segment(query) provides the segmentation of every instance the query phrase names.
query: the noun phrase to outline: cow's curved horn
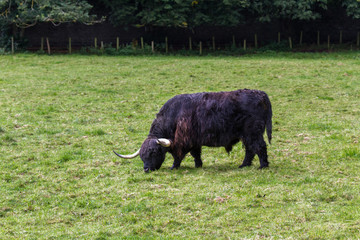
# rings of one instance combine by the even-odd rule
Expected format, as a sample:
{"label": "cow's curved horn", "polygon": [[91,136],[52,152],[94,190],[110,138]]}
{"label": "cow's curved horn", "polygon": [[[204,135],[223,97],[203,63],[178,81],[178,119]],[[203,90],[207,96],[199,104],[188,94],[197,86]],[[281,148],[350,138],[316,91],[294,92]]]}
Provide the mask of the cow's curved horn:
{"label": "cow's curved horn", "polygon": [[113,149],[113,151],[118,157],[126,159],[130,159],[134,158],[140,154],[140,148],[138,151],[133,154],[129,155],[123,155],[116,153]]}
{"label": "cow's curved horn", "polygon": [[158,140],[157,138],[157,144],[159,144],[164,147],[170,147],[171,145],[171,141],[167,139],[163,138],[159,138]]}

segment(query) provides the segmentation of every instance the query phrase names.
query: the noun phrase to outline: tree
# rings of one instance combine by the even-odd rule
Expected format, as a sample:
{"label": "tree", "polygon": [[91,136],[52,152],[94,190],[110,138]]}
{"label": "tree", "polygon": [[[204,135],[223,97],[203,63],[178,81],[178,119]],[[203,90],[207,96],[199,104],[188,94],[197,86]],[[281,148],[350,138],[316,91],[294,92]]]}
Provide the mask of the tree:
{"label": "tree", "polygon": [[222,1],[192,1],[192,14],[188,18],[188,22],[193,26],[209,25],[218,26],[235,26],[246,22],[245,15],[247,11],[250,6],[250,1],[246,0],[224,0]]}
{"label": "tree", "polygon": [[347,15],[351,17],[356,19],[360,19],[360,0],[344,0],[346,1],[341,1],[342,3],[342,8],[343,6],[346,10]]}
{"label": "tree", "polygon": [[74,1],[70,0],[60,0],[62,1],[54,0],[0,0],[0,22],[10,25],[13,24],[20,28],[25,28],[33,26],[39,22],[50,22],[56,25],[67,22],[93,23],[95,20],[95,16],[89,15],[89,11],[93,7],[84,0],[78,0]]}
{"label": "tree", "polygon": [[267,0],[251,0],[251,9],[254,15],[261,21],[265,22],[269,22],[275,20],[289,21],[296,20],[313,20],[321,18],[321,14],[319,13],[319,9],[326,9],[327,0],[273,0],[275,1]]}
{"label": "tree", "polygon": [[249,0],[224,0],[220,1],[194,0],[111,0],[96,0],[102,3],[111,10],[110,15],[110,19],[114,24],[119,25],[153,26],[158,27],[185,27],[192,28],[197,26],[206,25],[225,26],[236,25],[244,21],[242,13],[249,5]]}

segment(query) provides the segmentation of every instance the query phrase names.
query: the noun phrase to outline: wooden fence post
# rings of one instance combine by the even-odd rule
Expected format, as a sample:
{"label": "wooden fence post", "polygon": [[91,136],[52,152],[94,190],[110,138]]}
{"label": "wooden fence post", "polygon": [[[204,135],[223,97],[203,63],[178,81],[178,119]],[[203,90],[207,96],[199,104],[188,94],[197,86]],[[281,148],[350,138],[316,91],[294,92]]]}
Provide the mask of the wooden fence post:
{"label": "wooden fence post", "polygon": [[116,40],[116,49],[118,52],[120,44],[119,37],[117,37]]}
{"label": "wooden fence post", "polygon": [[140,40],[141,40],[141,49],[144,50],[144,40],[142,36]]}
{"label": "wooden fence post", "polygon": [[244,46],[243,47],[245,52],[246,50],[246,39],[244,39]]}
{"label": "wooden fence post", "polygon": [[152,53],[156,52],[155,51],[154,46],[154,41],[151,41]]}
{"label": "wooden fence post", "polygon": [[69,45],[68,50],[70,55],[72,52],[72,46],[71,37],[69,37]]}
{"label": "wooden fence post", "polygon": [[190,35],[189,40],[189,50],[192,51],[192,39]]}
{"label": "wooden fence post", "polygon": [[317,44],[319,47],[320,43],[320,31],[317,31]]}
{"label": "wooden fence post", "polygon": [[293,38],[289,37],[289,46],[291,50],[293,46],[292,45],[292,39]]}
{"label": "wooden fence post", "polygon": [[233,34],[232,39],[232,43],[234,49],[236,46],[235,36]]}
{"label": "wooden fence post", "polygon": [[15,51],[14,41],[14,37],[11,37],[11,51],[13,55]]}
{"label": "wooden fence post", "polygon": [[48,54],[50,55],[51,53],[50,45],[48,37],[46,39]]}
{"label": "wooden fence post", "polygon": [[97,38],[95,36],[94,41],[94,46],[96,50],[97,48]]}
{"label": "wooden fence post", "polygon": [[166,55],[168,52],[168,38],[166,35],[165,40],[165,45]]}
{"label": "wooden fence post", "polygon": [[278,32],[278,41],[279,45],[281,41],[281,34],[282,33]]}
{"label": "wooden fence post", "polygon": [[303,37],[303,31],[300,32],[300,37],[299,44],[302,45]]}

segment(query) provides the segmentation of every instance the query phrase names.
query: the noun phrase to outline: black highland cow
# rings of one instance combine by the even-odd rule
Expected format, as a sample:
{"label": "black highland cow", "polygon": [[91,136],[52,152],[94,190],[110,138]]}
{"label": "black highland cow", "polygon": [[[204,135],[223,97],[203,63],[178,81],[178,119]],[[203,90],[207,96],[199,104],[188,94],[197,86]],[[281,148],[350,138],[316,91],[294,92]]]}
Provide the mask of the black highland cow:
{"label": "black highland cow", "polygon": [[148,137],[137,152],[131,155],[121,155],[113,151],[118,156],[124,158],[133,158],[140,154],[140,156],[144,164],[144,171],[147,172],[159,169],[164,161],[166,152],[170,152],[175,160],[171,169],[180,167],[181,162],[189,151],[194,158],[195,167],[202,167],[201,152],[202,146],[217,147],[225,147],[226,151],[230,152],[235,144],[242,141],[246,151],[245,158],[240,168],[251,165],[254,157],[257,153],[260,161],[260,168],[268,167],[267,147],[263,137],[264,132],[266,127],[269,143],[271,142],[272,126],[272,110],[270,100],[264,91],[244,89],[230,92],[209,92],[178,95],[167,101],[160,110],[152,124]]}

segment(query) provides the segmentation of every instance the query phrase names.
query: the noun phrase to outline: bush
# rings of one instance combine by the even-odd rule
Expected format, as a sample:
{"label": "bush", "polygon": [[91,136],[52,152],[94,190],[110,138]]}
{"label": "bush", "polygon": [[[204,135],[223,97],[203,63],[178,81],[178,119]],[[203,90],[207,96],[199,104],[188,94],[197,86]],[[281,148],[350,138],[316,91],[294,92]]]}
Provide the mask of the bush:
{"label": "bush", "polygon": [[130,44],[124,46],[119,48],[118,50],[110,45],[105,45],[103,49],[89,47],[81,48],[80,53],[80,54],[87,55],[108,55],[112,56],[123,55],[127,56],[142,55],[146,55],[153,54],[152,51],[151,46],[147,45],[144,45],[144,49],[135,48]]}
{"label": "bush", "polygon": [[257,51],[260,52],[280,52],[289,51],[291,50],[288,41],[281,41],[280,43],[276,42],[273,42],[258,49]]}

